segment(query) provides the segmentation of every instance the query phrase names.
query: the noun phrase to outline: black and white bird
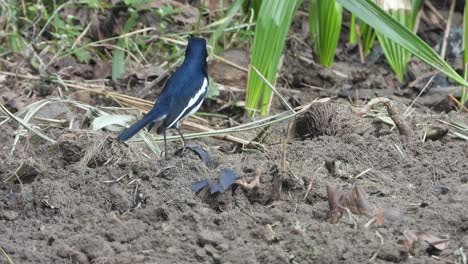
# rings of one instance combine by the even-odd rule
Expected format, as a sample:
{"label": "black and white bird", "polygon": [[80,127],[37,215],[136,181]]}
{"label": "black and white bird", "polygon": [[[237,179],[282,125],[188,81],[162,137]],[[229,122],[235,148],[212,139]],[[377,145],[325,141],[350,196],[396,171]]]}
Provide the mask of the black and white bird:
{"label": "black and white bird", "polygon": [[157,129],[158,134],[163,134],[165,147],[165,156],[167,156],[166,129],[175,128],[181,137],[185,148],[185,140],[179,128],[182,120],[187,117],[195,113],[201,106],[207,94],[209,82],[207,71],[207,57],[206,40],[202,38],[190,38],[186,49],[184,62],[182,64],[169,79],[158,98],[152,110],[142,117],[143,118],[122,132],[117,138],[118,141],[125,141],[129,139],[146,126],[150,131],[155,122],[162,121],[161,125]]}

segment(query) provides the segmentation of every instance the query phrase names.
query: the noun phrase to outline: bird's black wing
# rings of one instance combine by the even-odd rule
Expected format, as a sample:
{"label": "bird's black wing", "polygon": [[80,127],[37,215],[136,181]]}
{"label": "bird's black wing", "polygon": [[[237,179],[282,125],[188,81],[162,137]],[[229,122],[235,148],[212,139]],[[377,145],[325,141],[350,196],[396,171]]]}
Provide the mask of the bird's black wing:
{"label": "bird's black wing", "polygon": [[[199,67],[188,65],[182,65],[171,77],[166,84],[164,89],[159,96],[157,104],[164,102],[164,106],[168,108],[166,112],[167,114],[160,128],[165,129],[174,127],[178,121],[186,116],[193,108],[201,103],[206,96],[208,88],[208,78]],[[205,81],[206,83],[205,87],[203,87]],[[201,88],[205,89],[200,92]]]}

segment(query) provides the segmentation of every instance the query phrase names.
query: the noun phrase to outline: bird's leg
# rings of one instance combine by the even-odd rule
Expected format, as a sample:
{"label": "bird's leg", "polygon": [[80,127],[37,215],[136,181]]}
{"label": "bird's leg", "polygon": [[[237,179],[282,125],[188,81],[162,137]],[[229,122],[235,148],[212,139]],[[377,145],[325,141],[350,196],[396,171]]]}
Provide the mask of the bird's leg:
{"label": "bird's leg", "polygon": [[183,135],[178,127],[175,127],[175,128],[179,134],[182,140],[183,144],[183,146],[181,154],[183,154],[184,150],[185,152],[186,146],[186,142],[184,137],[183,136]]}
{"label": "bird's leg", "polygon": [[151,122],[148,126],[147,128],[148,130],[149,133],[155,124],[155,122]]}
{"label": "bird's leg", "polygon": [[164,153],[166,161],[168,158],[167,152],[167,148],[166,133],[166,129],[163,130],[164,147]]}

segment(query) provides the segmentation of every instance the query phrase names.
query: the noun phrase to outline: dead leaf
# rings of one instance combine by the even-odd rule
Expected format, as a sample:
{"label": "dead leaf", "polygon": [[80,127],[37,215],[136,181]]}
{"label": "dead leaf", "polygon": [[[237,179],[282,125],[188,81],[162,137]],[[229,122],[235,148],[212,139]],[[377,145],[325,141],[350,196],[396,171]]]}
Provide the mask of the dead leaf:
{"label": "dead leaf", "polygon": [[250,62],[250,55],[248,51],[241,49],[228,49],[219,54],[219,57],[226,61],[216,59],[210,62],[209,69],[209,75],[215,79],[219,83],[229,86],[237,87],[245,90],[247,79],[247,72],[239,69],[225,62],[225,61],[232,63],[241,67],[247,69]]}
{"label": "dead leaf", "polygon": [[401,215],[400,211],[394,208],[380,208],[380,207],[375,209],[375,224],[378,225],[383,225],[384,223],[391,222],[395,222],[400,220],[401,219]]}
{"label": "dead leaf", "polygon": [[[206,8],[210,10],[210,11],[214,11],[218,10],[222,7],[221,2],[222,1],[216,0],[205,0],[204,5],[205,3]],[[231,1],[224,1],[224,7],[229,6],[231,3]]]}
{"label": "dead leaf", "polygon": [[442,138],[448,134],[449,129],[447,128],[440,127],[434,126],[430,126],[425,132],[425,138],[426,140],[429,139],[434,141]]}
{"label": "dead leaf", "polygon": [[135,74],[138,79],[143,80],[148,79],[146,78],[158,77],[162,75],[167,71],[157,65],[145,65],[147,66],[138,67],[133,74]]}
{"label": "dead leaf", "polygon": [[398,244],[402,245],[407,251],[411,251],[413,250],[413,246],[416,241],[422,241],[426,242],[429,246],[440,251],[442,251],[448,247],[450,240],[446,239],[441,239],[435,236],[428,232],[423,231],[419,231],[409,230],[404,233],[405,239],[398,241]]}
{"label": "dead leaf", "polygon": [[192,6],[177,2],[178,1],[168,0],[156,0],[158,1],[153,1],[147,4],[149,7],[154,8],[162,8],[167,6],[168,5],[178,9],[180,12],[171,16],[174,20],[181,22],[185,24],[193,24],[197,23],[199,15],[199,10],[196,8]]}
{"label": "dead leaf", "polygon": [[327,186],[327,192],[328,200],[330,211],[331,223],[337,223],[338,219],[342,216],[342,213],[348,209],[353,213],[357,214],[361,214],[369,216],[374,216],[374,207],[367,199],[365,192],[360,188],[356,186],[349,191],[345,192],[335,184]]}
{"label": "dead leaf", "polygon": [[94,66],[94,79],[106,79],[112,76],[112,69],[111,62],[109,61],[103,61],[99,59],[100,60],[96,60],[96,64]]}

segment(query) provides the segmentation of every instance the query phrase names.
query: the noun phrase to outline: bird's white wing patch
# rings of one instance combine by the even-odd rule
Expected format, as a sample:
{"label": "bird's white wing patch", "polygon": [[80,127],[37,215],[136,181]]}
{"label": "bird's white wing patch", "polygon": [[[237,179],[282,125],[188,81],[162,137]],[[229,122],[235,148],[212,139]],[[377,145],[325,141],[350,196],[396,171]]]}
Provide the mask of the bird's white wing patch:
{"label": "bird's white wing patch", "polygon": [[[182,115],[197,102],[200,98],[207,90],[208,82],[207,78],[204,78],[204,80],[202,86],[197,92],[189,101],[187,105],[181,112],[173,122],[168,126],[169,128],[173,126],[175,124],[183,117]],[[191,112],[187,114],[187,116],[194,113],[201,105],[201,101],[198,105],[193,108]]]}

